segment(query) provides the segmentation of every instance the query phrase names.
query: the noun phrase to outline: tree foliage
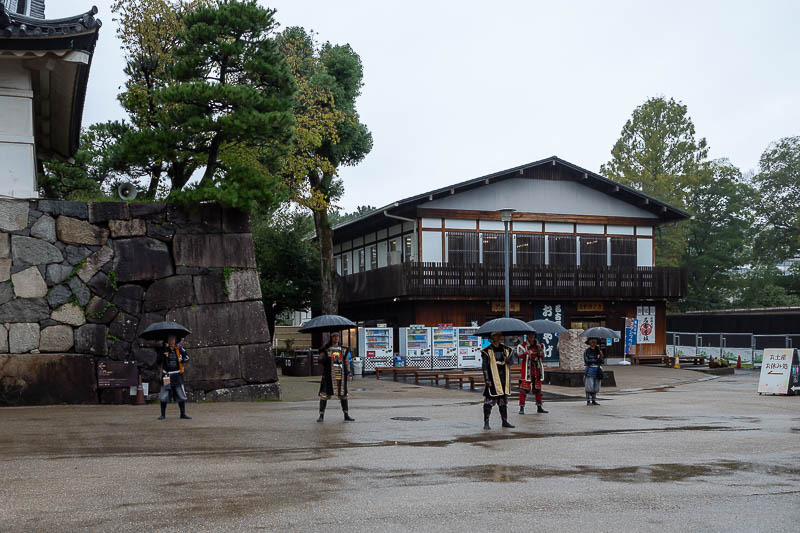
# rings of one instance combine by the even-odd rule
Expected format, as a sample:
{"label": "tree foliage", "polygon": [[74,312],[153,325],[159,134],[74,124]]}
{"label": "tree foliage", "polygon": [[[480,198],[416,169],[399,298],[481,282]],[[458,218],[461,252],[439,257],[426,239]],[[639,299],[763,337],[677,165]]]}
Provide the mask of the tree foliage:
{"label": "tree foliage", "polygon": [[352,212],[343,212],[340,210],[332,210],[329,215],[330,220],[332,227],[349,222],[374,211],[378,208],[367,205],[359,206]]}

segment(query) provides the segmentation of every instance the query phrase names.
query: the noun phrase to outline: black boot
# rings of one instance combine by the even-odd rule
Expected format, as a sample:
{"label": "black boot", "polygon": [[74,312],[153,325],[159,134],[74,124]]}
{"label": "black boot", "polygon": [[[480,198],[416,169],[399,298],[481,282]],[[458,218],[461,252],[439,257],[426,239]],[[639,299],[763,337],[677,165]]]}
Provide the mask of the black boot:
{"label": "black boot", "polygon": [[181,419],[190,419],[193,417],[188,416],[185,411],[185,402],[179,402],[180,416]]}
{"label": "black boot", "polygon": [[508,417],[507,406],[500,406],[499,409],[501,415],[502,423],[502,427],[507,428],[513,428],[516,427],[508,422]]}
{"label": "black boot", "polygon": [[491,429],[489,425],[489,418],[491,413],[492,407],[492,406],[488,404],[484,404],[483,408],[484,416],[484,430],[488,430]]}
{"label": "black boot", "polygon": [[341,399],[341,404],[344,415],[344,421],[347,422],[355,421],[355,419],[349,416],[348,400],[346,399]]}
{"label": "black boot", "polygon": [[586,392],[587,407],[589,405],[591,405],[591,393]]}
{"label": "black boot", "polygon": [[158,418],[158,420],[164,420],[165,418],[166,409],[167,403],[165,402],[161,402],[160,405],[161,414]]}
{"label": "black boot", "polygon": [[317,420],[318,424],[324,422],[324,413],[326,408],[327,402],[327,400],[323,399],[320,400],[319,409],[319,416]]}
{"label": "black boot", "polygon": [[592,394],[591,405],[596,406],[600,405],[599,404],[596,400],[596,394],[594,393]]}
{"label": "black boot", "polygon": [[542,404],[537,404],[537,413],[548,413],[548,411],[543,409]]}
{"label": "black boot", "polygon": [[524,405],[520,405],[519,412],[520,415],[524,415],[525,413],[524,409]]}

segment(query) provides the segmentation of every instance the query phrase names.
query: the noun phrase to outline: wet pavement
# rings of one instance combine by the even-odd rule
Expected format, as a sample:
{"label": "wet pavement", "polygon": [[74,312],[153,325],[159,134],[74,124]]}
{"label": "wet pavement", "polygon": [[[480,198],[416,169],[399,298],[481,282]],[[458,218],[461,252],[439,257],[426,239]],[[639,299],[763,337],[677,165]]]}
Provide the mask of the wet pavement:
{"label": "wet pavement", "polygon": [[501,429],[496,408],[492,414],[492,431],[483,431],[480,394],[366,378],[352,383],[351,411],[357,422],[343,424],[337,402],[330,401],[325,424],[314,424],[317,408],[313,378],[283,381],[290,402],[218,403],[189,405],[193,420],[178,420],[176,406],[170,406],[167,421],[156,421],[157,406],[62,406],[0,409],[0,531],[495,531],[499,530],[602,531],[760,531],[796,528],[800,520],[800,397],[759,397],[755,372],[714,379],[696,372],[653,368],[622,371],[618,376],[619,388],[601,391],[599,408],[572,399],[579,389],[551,390],[561,400],[546,403],[550,414],[517,416],[516,401],[510,408],[515,429]]}

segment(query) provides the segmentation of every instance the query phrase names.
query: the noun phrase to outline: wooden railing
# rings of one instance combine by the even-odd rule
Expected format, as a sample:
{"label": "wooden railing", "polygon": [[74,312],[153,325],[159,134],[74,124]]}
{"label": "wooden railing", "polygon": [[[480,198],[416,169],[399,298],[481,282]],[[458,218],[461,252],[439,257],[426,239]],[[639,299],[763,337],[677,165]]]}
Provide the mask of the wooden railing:
{"label": "wooden railing", "polygon": [[[670,267],[594,267],[530,265],[510,267],[511,299],[535,298],[680,299],[687,294],[687,273],[685,269]],[[340,277],[340,301],[344,303],[400,297],[429,298],[502,298],[504,294],[504,270],[503,266],[478,264],[466,265],[410,262]]]}

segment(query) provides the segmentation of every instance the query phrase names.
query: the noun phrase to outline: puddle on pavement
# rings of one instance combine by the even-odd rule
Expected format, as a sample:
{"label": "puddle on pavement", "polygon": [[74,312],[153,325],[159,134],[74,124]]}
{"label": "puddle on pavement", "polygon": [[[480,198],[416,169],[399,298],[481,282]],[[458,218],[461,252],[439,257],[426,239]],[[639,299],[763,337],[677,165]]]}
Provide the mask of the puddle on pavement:
{"label": "puddle on pavement", "polygon": [[399,417],[392,417],[391,420],[400,421],[426,421],[430,420],[430,418],[422,417],[407,417],[401,416]]}

